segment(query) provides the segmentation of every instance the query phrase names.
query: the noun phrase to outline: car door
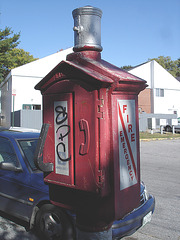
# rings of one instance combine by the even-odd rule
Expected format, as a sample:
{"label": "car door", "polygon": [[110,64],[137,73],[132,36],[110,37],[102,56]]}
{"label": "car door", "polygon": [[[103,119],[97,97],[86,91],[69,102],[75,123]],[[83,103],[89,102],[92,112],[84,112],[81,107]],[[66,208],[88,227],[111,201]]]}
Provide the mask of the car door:
{"label": "car door", "polygon": [[0,137],[0,167],[4,163],[10,163],[17,168],[6,169],[1,167],[0,170],[0,210],[5,212],[22,218],[22,216],[26,220],[28,210],[34,204],[29,200],[28,195],[30,183],[30,175],[27,168],[24,166],[22,156],[17,152],[19,147],[15,146],[15,140],[12,145],[12,142],[8,138]]}

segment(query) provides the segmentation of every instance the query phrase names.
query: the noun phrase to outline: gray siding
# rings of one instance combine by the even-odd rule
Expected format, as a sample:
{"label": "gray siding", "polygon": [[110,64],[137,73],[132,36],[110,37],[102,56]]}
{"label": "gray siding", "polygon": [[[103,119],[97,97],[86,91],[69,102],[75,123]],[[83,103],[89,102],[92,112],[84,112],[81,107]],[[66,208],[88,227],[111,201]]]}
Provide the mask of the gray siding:
{"label": "gray siding", "polygon": [[143,113],[141,114],[139,114],[139,129],[141,132],[146,131],[149,129],[152,129],[152,118],[155,118],[155,129],[159,129],[160,127],[160,119],[166,119],[166,121],[167,125],[171,125],[172,121],[172,119],[177,119],[177,115],[175,114],[156,114],[150,113],[152,114]]}
{"label": "gray siding", "polygon": [[41,130],[42,122],[42,110],[18,110],[20,111],[15,111],[14,116],[14,126],[16,127],[20,127],[36,129]]}

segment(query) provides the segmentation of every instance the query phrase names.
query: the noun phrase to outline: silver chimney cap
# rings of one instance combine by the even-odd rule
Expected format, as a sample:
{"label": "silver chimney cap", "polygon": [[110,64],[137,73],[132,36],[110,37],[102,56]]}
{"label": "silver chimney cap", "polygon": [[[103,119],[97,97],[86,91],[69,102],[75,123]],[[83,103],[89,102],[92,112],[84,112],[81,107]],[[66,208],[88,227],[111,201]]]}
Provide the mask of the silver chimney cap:
{"label": "silver chimney cap", "polygon": [[101,52],[102,51],[101,40],[101,21],[102,11],[98,8],[97,8],[90,6],[87,6],[79,8],[73,10],[72,14],[74,19],[74,29],[73,27],[74,33],[74,46],[73,50],[76,52],[86,50],[93,50]]}

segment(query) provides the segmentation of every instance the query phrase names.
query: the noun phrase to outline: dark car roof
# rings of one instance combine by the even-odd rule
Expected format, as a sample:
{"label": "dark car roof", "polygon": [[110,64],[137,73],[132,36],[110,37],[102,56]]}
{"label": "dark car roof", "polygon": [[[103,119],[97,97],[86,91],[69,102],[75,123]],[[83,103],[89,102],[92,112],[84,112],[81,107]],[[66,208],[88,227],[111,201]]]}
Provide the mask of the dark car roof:
{"label": "dark car roof", "polygon": [[24,139],[35,138],[39,138],[39,133],[33,132],[22,132],[16,131],[6,130],[2,130],[4,131],[0,131],[0,136],[5,137],[16,139]]}

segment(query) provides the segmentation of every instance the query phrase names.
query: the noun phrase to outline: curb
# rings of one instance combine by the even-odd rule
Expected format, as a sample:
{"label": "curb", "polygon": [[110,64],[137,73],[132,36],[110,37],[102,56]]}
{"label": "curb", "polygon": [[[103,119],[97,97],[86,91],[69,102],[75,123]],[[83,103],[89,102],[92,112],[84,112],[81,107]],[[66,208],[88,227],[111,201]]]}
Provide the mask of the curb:
{"label": "curb", "polygon": [[165,140],[176,140],[180,139],[180,138],[151,138],[147,139],[140,139],[140,142],[143,141],[149,142],[150,141]]}

